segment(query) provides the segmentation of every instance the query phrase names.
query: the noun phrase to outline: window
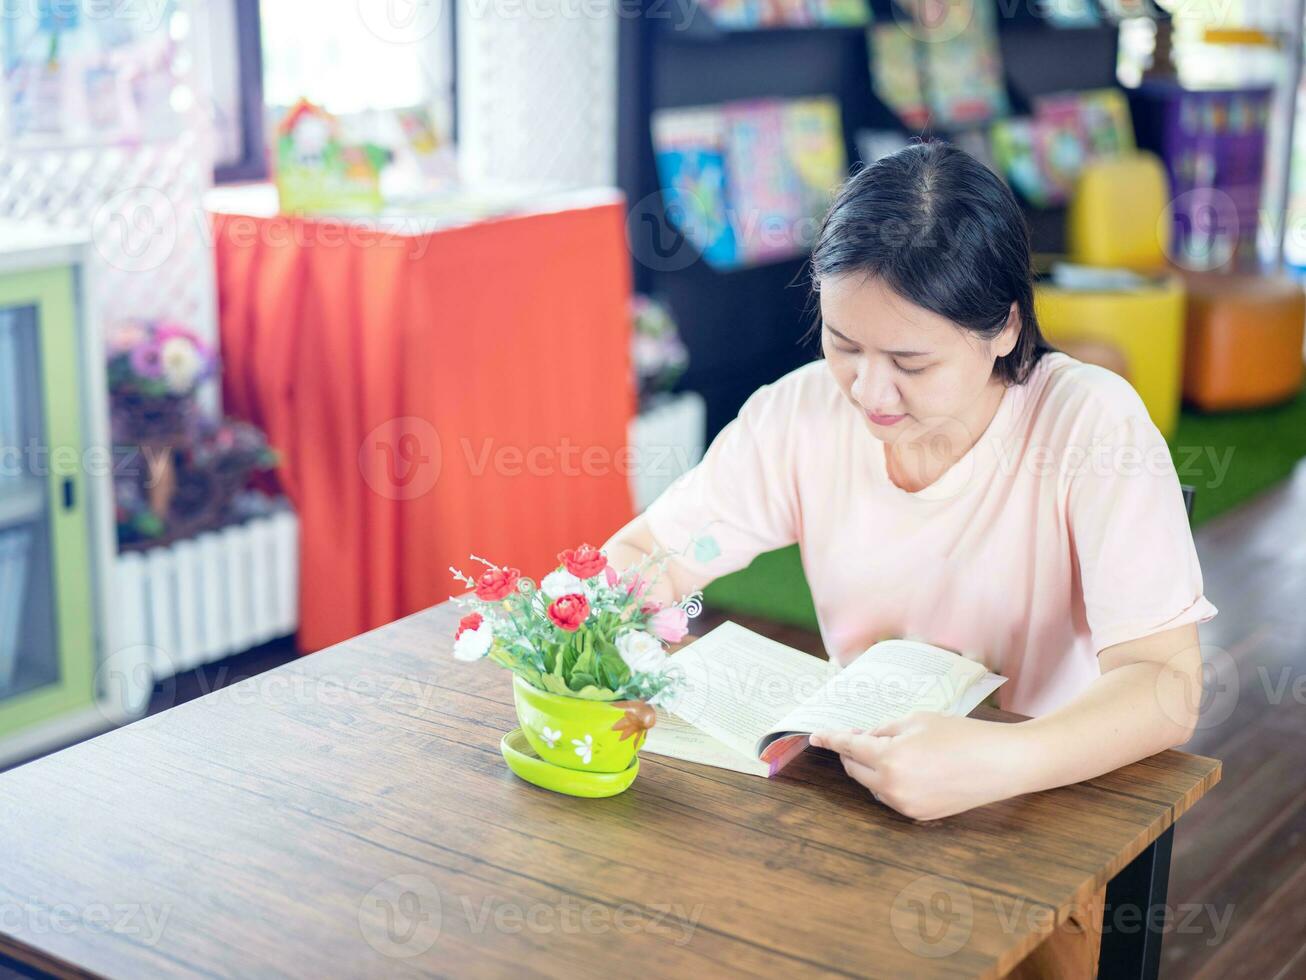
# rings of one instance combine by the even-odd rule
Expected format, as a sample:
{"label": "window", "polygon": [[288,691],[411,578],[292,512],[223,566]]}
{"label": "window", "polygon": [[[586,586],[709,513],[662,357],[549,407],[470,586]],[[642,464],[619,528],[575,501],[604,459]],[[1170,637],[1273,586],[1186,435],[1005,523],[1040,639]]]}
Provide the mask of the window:
{"label": "window", "polygon": [[337,115],[356,118],[365,128],[364,137],[384,141],[386,134],[371,126],[376,110],[427,107],[440,131],[451,132],[452,116],[453,60],[451,3],[428,0],[212,0],[209,26],[211,62],[208,69],[218,141],[218,179],[248,179],[267,175],[263,149],[267,132],[286,111],[303,97]]}

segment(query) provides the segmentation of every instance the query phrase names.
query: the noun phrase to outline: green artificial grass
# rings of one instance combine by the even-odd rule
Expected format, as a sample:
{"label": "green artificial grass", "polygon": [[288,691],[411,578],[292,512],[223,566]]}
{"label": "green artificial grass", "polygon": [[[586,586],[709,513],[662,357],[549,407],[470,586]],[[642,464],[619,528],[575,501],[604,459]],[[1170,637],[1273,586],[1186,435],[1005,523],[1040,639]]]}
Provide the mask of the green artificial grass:
{"label": "green artificial grass", "polygon": [[[1213,414],[1185,410],[1169,443],[1180,482],[1195,487],[1193,522],[1196,526],[1226,511],[1288,476],[1299,459],[1306,457],[1306,388],[1288,403],[1263,409]],[[715,580],[704,591],[706,604],[724,611],[762,616],[774,621],[816,630],[817,624],[811,595],[802,568],[797,544],[758,556],[747,568]]]}

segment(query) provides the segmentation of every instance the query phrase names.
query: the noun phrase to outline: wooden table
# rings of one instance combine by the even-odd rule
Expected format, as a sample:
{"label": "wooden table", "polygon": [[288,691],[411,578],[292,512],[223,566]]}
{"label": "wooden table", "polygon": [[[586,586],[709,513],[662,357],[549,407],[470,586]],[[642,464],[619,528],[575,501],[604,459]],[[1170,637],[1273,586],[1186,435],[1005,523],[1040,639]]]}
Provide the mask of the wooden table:
{"label": "wooden table", "polygon": [[160,975],[503,975],[527,970],[552,975],[691,975],[700,971],[898,976],[998,976],[1061,941],[1108,882],[1102,975],[1155,975],[1160,933],[1140,928],[1139,907],[1164,903],[1171,824],[1220,778],[1217,761],[1170,751],[1085,784],[1004,802],[932,824],[917,824],[875,803],[827,753],[809,752],[777,779],[765,780],[644,755],[636,784],[617,798],[588,801],[553,795],[514,778],[498,755],[499,735],[515,725],[508,675],[490,664],[460,665],[448,656],[458,613],[447,603],[0,776],[0,951],[58,974],[136,977]]}

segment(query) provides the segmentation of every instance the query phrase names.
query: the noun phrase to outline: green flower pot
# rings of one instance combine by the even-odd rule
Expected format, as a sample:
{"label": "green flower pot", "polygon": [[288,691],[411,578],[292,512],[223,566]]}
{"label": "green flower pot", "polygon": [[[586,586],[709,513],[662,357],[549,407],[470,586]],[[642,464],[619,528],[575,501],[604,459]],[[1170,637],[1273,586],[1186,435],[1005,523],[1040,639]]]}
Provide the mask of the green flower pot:
{"label": "green flower pot", "polygon": [[597,773],[619,773],[632,767],[653,716],[650,706],[638,701],[608,702],[569,697],[540,690],[515,674],[513,684],[515,706],[522,730],[531,748],[545,762],[570,770]]}

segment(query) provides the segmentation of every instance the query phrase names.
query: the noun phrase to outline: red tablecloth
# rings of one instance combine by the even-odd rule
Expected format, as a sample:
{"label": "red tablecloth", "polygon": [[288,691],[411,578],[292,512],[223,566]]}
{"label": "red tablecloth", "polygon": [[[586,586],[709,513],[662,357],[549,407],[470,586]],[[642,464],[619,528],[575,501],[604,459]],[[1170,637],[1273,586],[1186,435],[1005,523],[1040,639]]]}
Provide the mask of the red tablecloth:
{"label": "red tablecloth", "polygon": [[555,564],[558,550],[585,541],[597,545],[632,516],[626,438],[636,401],[629,363],[629,264],[620,204],[500,219],[419,236],[393,235],[338,222],[214,214],[225,410],[262,426],[283,457],[277,476],[300,516],[300,648],[313,651],[462,592],[448,566],[478,574],[469,552],[538,576]]}

